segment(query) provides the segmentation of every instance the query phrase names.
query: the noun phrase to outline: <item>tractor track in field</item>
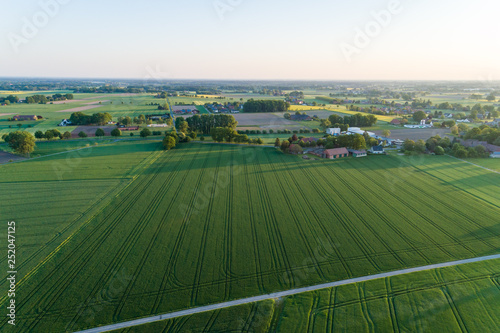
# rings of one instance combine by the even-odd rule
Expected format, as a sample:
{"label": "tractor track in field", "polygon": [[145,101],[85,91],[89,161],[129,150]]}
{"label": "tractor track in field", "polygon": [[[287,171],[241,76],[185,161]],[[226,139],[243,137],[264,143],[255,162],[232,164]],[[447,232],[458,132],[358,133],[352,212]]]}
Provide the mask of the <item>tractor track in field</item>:
{"label": "tractor track in field", "polygon": [[[126,259],[139,240],[158,208],[163,197],[170,187],[172,183],[173,177],[171,173],[170,177],[166,177],[161,186],[150,201],[147,207],[138,219],[136,224],[132,228],[133,231],[128,234],[122,244],[117,250],[115,255],[103,272],[102,277],[94,286],[84,302],[84,304],[88,304],[91,299],[95,298],[96,294],[105,287],[114,276],[113,272],[118,272],[122,267]],[[71,329],[81,315],[86,310],[83,306],[80,311],[76,313],[72,320],[71,320],[67,328]],[[164,165],[166,165],[173,158],[173,154],[169,154],[169,158]],[[163,169],[163,166],[157,170]]]}
{"label": "tractor track in field", "polygon": [[[286,192],[280,179],[281,175],[277,173],[273,162],[269,158],[269,156],[266,151],[266,156],[270,166],[273,172],[277,174],[276,180],[280,189],[283,198],[284,198],[287,205],[288,209],[299,232],[300,237],[305,246],[310,259],[315,262],[314,268],[321,279],[324,280],[325,276],[318,262],[310,243],[307,239],[303,228],[302,227],[290,201],[286,199],[287,197]],[[318,237],[311,227],[310,222],[307,218],[305,220],[310,233],[314,236]],[[294,182],[296,185],[294,177],[290,177]],[[302,195],[304,194],[297,188],[299,193]]]}
{"label": "tractor track in field", "polygon": [[[376,177],[371,177],[370,179],[389,195],[390,195],[396,200],[402,203],[406,207],[422,218],[428,220],[419,213],[419,212],[412,207],[411,203],[407,202],[400,198],[400,196],[396,196],[388,191],[388,190],[377,181]],[[453,255],[442,248],[441,249],[442,245],[435,241],[423,231],[414,224],[409,221],[409,219],[403,218],[408,222],[417,230],[428,239],[445,253],[447,253],[452,259]],[[478,224],[467,216],[460,213],[456,212],[456,214],[465,219],[480,229],[482,229],[485,227]],[[479,241],[492,248],[495,248],[486,241],[484,237],[482,238],[475,236],[475,240]],[[433,196],[433,200],[438,201],[441,205],[446,206],[446,203],[440,200]],[[486,231],[493,237],[498,237],[499,235],[495,234],[489,230]],[[464,241],[456,243],[461,245],[466,249],[469,248],[461,244],[465,242]],[[400,187],[400,190],[406,192],[404,193],[411,194],[405,189]],[[424,191],[415,186],[414,188],[421,193]],[[369,177],[362,171],[359,172],[366,177]],[[440,214],[442,216],[447,220],[449,220],[449,218]],[[470,233],[470,230],[465,230],[465,231]],[[457,224],[451,221],[453,225]],[[446,233],[445,236],[450,237]],[[459,227],[464,230],[462,226]]]}
{"label": "tractor track in field", "polygon": [[[379,218],[385,222],[411,249],[417,253],[428,263],[430,263],[430,261],[427,257],[419,248],[415,246],[413,241],[402,231],[383,214],[377,209],[375,205],[370,204],[371,209],[376,213]],[[372,194],[374,198],[376,198],[382,202],[388,207],[391,207],[390,203],[386,200],[384,196],[379,195],[378,191],[374,191],[371,187],[362,187]],[[410,225],[411,225],[417,230],[428,240],[433,241],[430,238],[412,223],[401,213],[397,210],[393,210],[394,213],[398,215],[401,219],[406,221]],[[373,179],[375,178],[372,176],[372,181],[378,185],[379,189],[384,191],[388,194],[392,196],[393,195]],[[357,177],[353,177],[354,181],[358,183],[361,187],[363,185],[362,181]],[[367,178],[366,174],[363,171],[359,170],[359,172],[363,177]],[[342,169],[348,174],[353,175],[350,171],[345,168]]]}
{"label": "tractor track in field", "polygon": [[[263,278],[262,272],[263,274],[260,258],[261,258],[259,249],[259,245],[258,236],[256,228],[257,228],[255,220],[251,194],[251,190],[247,190],[247,199],[249,211],[248,210],[249,216],[250,226],[252,234],[252,242],[254,250],[254,255],[256,271],[255,275],[257,278],[258,289],[262,292],[266,291],[265,290]],[[248,174],[249,176],[248,168],[246,163],[243,164],[244,169],[245,183],[250,185]]]}
{"label": "tractor track in field", "polygon": [[[233,244],[232,245],[233,239],[232,228],[233,220],[233,216],[232,212],[233,210],[232,203],[233,205],[234,186],[233,184],[234,168],[232,163],[226,167],[230,168],[229,169],[229,175],[228,188],[226,200],[226,210],[224,232],[224,248],[223,267],[226,278],[224,299],[229,299],[231,291],[231,279],[230,279]],[[230,152],[230,161],[234,161],[234,151],[233,148]]]}
{"label": "tractor track in field", "polygon": [[[87,242],[84,241],[79,244],[91,243],[79,257],[83,258],[85,256],[86,258],[76,265],[64,265],[80,248],[80,246],[76,246],[63,260],[59,266],[70,267],[69,272],[60,276],[57,280],[56,287],[50,290],[42,299],[48,299],[48,304],[45,310],[40,311],[36,319],[30,325],[29,330],[32,330],[36,326],[43,316],[53,304],[61,292],[65,290],[76,277],[81,269],[86,265],[90,258],[97,252],[100,245],[106,240],[122,219],[129,211],[133,207],[133,203],[146,191],[148,186],[153,183],[159,173],[155,173],[146,184],[146,186],[142,186],[142,190],[137,192],[131,191],[120,201],[122,202],[131,197],[136,198],[128,206],[117,214],[113,215],[121,208],[121,204],[112,209],[111,215],[109,213],[103,221],[107,221],[109,216],[114,216],[112,224],[106,228],[102,234],[95,238],[91,237],[103,226],[102,222],[98,228],[93,229],[90,235],[87,239],[93,239],[95,240]],[[35,295],[47,282],[52,280],[51,278],[57,271],[57,269],[53,269],[50,273],[41,283],[37,285],[36,290],[30,295]],[[144,184],[137,184],[138,187]],[[90,248],[90,253],[86,252]],[[162,166],[158,166],[157,169],[161,167]]]}
{"label": "tractor track in field", "polygon": [[[136,268],[133,275],[134,279],[127,286],[123,294],[120,299],[119,305],[113,314],[113,318],[117,320],[127,301],[134,286],[144,267],[144,264],[139,264]],[[152,248],[161,230],[164,226],[166,222],[166,218],[170,212],[169,210],[165,210],[160,223],[158,225],[140,261],[138,262],[143,263],[147,262],[149,256]],[[176,177],[181,171],[179,168],[184,161],[180,158],[170,174],[169,179],[167,186],[163,186],[158,192],[162,192],[162,197],[166,196],[165,195],[175,182]],[[172,207],[172,203],[176,198],[182,187],[187,176],[188,172],[186,172],[183,177],[178,186],[167,207]]]}
{"label": "tractor track in field", "polygon": [[[153,306],[152,313],[157,312],[160,305],[162,297],[161,291],[165,288],[166,284],[173,275],[174,277],[175,270],[175,266],[178,259],[180,249],[185,237],[184,236],[187,229],[188,224],[190,216],[194,206],[194,202],[196,198],[198,193],[197,189],[199,189],[203,176],[203,172],[200,172],[195,186],[193,188],[193,193],[189,202],[187,206],[188,208],[185,213],[182,219],[180,229],[178,233],[169,258],[167,262],[168,262],[168,268],[165,272]],[[206,158],[203,163],[202,170],[205,168],[208,161]],[[191,170],[193,163],[194,165],[195,158],[191,162],[190,168],[187,170]],[[213,151],[211,147],[210,152]],[[190,172],[188,171],[186,174]]]}
{"label": "tractor track in field", "polygon": [[[87,222],[83,225],[69,237],[57,248],[50,254],[38,265],[27,274],[18,282],[17,287],[21,286],[30,276],[37,272],[39,268],[54,256],[59,250],[59,248],[72,238],[78,231],[82,230],[101,212],[115,199],[129,187],[134,182],[129,182],[125,187],[115,194],[114,199],[109,201],[108,204],[103,207],[93,215],[89,217]],[[152,154],[141,162],[142,167],[145,167],[155,162],[158,158],[160,154]],[[40,282],[44,284],[47,280],[47,278],[43,280]],[[1,305],[6,299],[2,299],[0,302]],[[128,193],[125,198],[133,194],[132,193]],[[77,251],[75,250],[70,252],[71,255]],[[53,269],[51,275],[55,272]],[[28,301],[29,300],[32,296],[28,297]],[[149,161],[150,158],[153,161]],[[94,231],[92,234],[96,233]],[[131,179],[134,180],[135,178]]]}
{"label": "tractor track in field", "polygon": [[[365,226],[387,251],[392,254],[397,261],[404,267],[405,263],[395,250],[388,245],[387,242],[363,216],[359,212],[352,204],[341,197],[341,198],[349,208]],[[353,186],[351,185],[340,175],[331,167],[329,167],[328,170],[335,175],[337,179],[339,179],[346,188],[364,204],[368,206],[369,204],[368,200],[359,194]]]}
{"label": "tractor track in field", "polygon": [[[348,276],[352,276],[352,272],[349,267],[345,259],[337,248],[334,241],[330,235],[330,233],[326,226],[321,222],[321,218],[317,214],[317,212],[313,209],[311,209],[312,205],[305,195],[300,191],[300,187],[295,178],[296,177],[291,177],[298,191],[301,195],[303,199],[307,204],[306,206],[320,228],[324,235],[329,241],[337,256],[337,258],[342,265]],[[311,178],[309,173],[305,171],[301,166],[300,168],[301,173],[312,183],[314,183],[321,188],[314,178]],[[289,170],[288,164],[283,161],[283,157],[284,156],[280,155],[280,159],[282,164]]]}
{"label": "tractor track in field", "polygon": [[[407,202],[408,208],[412,210],[448,237],[468,251],[473,255],[476,255],[476,253],[457,238],[448,232],[442,227],[428,218],[419,213]],[[443,219],[448,221],[465,232],[467,233],[471,233],[471,230],[465,229],[461,224],[457,224],[453,219],[450,219],[448,215],[443,214],[440,210],[435,208],[434,205],[429,204],[426,207],[442,217]],[[438,202],[442,206],[447,206],[446,202],[438,198],[434,195],[430,193],[426,192],[422,189],[416,184],[412,184],[414,189],[419,193],[422,194],[422,198],[428,198],[432,199],[431,202]],[[461,212],[453,211],[456,215],[467,221],[471,224],[480,229],[484,229],[484,226],[480,225],[469,217],[465,215]],[[476,235],[475,237],[477,241],[479,241],[488,246],[492,248],[495,247],[488,243]],[[400,190],[408,194],[411,198],[411,192],[404,187],[400,187]],[[485,230],[493,236],[498,237],[499,235],[493,233],[489,230]],[[408,165],[412,168],[416,168],[413,165]],[[463,203],[464,206],[470,206],[466,203]]]}
{"label": "tractor track in field", "polygon": [[213,206],[216,194],[219,170],[220,165],[222,156],[223,149],[220,149],[216,167],[213,179],[213,184],[211,188],[212,194],[209,199],[209,202],[205,220],[205,224],[203,228],[200,247],[200,253],[197,261],[194,279],[192,286],[191,299],[191,306],[195,305],[197,300],[199,289],[200,291],[200,281],[202,276],[203,264],[207,245],[208,241],[208,234],[211,221]]}
{"label": "tractor track in field", "polygon": [[[283,237],[281,233],[275,213],[272,207],[272,203],[269,197],[269,192],[266,183],[263,178],[263,174],[260,162],[256,156],[256,164],[258,172],[256,176],[260,185],[258,186],[262,204],[264,205],[265,214],[268,218],[266,220],[271,223],[270,228],[271,228],[270,233],[275,236],[274,241],[269,241],[276,246],[275,241],[279,249],[280,255],[278,255],[276,248],[277,262],[282,261],[283,266],[281,264],[277,267],[284,267],[288,269],[288,271],[292,271],[290,261],[283,241]],[[292,287],[292,281],[289,281],[290,287]]]}
{"label": "tractor track in field", "polygon": [[[423,266],[371,275],[317,285],[289,290],[268,294],[256,296],[203,306],[188,309],[175,312],[152,316],[152,317],[141,318],[125,322],[108,325],[81,331],[77,333],[98,333],[141,325],[169,319],[182,317],[187,318],[186,316],[240,305],[253,303],[265,300],[270,300],[323,289],[386,278],[447,267],[451,267],[466,264],[500,259],[500,254],[489,256],[472,258],[463,260]],[[371,299],[384,299],[412,292],[431,289],[441,285],[457,284],[458,280],[449,282],[443,281],[431,287],[427,286],[417,288],[409,290],[393,291],[390,295],[387,291],[379,295],[367,296]],[[464,278],[464,282],[472,281],[491,277],[492,273],[485,276],[468,279]],[[359,303],[359,300],[352,300],[341,303],[344,305]]]}

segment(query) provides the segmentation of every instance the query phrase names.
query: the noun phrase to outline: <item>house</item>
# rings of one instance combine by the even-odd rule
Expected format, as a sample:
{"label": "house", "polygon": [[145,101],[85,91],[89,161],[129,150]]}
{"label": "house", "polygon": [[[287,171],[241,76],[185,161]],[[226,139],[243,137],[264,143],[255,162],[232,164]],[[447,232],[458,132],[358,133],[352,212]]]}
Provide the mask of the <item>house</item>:
{"label": "house", "polygon": [[290,120],[297,121],[312,121],[312,118],[310,116],[306,115],[291,115],[290,118]]}
{"label": "house", "polygon": [[122,131],[135,131],[139,130],[139,126],[133,126],[131,127],[125,127],[119,129]]}
{"label": "house", "polygon": [[321,157],[323,158],[330,159],[336,159],[346,157],[350,156],[349,155],[349,153],[346,148],[338,148],[334,149],[330,149],[324,150]]}
{"label": "house", "polygon": [[395,125],[401,125],[401,120],[397,119],[393,119],[390,123],[390,124]]}
{"label": "house", "polygon": [[370,153],[375,154],[384,154],[385,152],[383,147],[381,146],[372,146],[370,150]]}
{"label": "house", "polygon": [[329,128],[328,130],[327,128],[326,134],[334,136],[339,136],[341,133],[341,129],[339,128]]}
{"label": "house", "polygon": [[34,120],[34,121],[38,120],[38,117],[35,115],[18,115],[13,117],[13,120],[18,121],[27,121]]}
{"label": "house", "polygon": [[367,155],[367,154],[366,150],[360,150],[348,149],[349,153],[351,153],[353,157],[358,158],[362,157],[366,157]]}
{"label": "house", "polygon": [[500,158],[500,150],[496,151],[492,153],[491,153],[490,157],[493,158]]}
{"label": "house", "polygon": [[68,126],[72,124],[72,122],[67,119],[63,119],[59,125],[57,126]]}

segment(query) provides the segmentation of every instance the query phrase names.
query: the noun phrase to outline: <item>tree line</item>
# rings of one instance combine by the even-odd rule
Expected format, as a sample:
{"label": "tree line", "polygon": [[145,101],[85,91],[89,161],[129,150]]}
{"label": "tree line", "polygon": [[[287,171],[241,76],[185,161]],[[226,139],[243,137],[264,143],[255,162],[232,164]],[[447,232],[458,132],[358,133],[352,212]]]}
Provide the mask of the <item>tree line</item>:
{"label": "tree line", "polygon": [[175,117],[175,125],[178,130],[185,133],[189,130],[195,132],[202,133],[206,135],[211,135],[212,129],[218,127],[235,129],[238,124],[233,115],[220,114],[222,115],[205,114],[201,115],[194,115],[185,119],[182,117]]}
{"label": "tree line", "polygon": [[274,112],[283,112],[287,111],[290,107],[290,103],[280,100],[257,100],[249,99],[243,106],[243,112],[253,113]]}
{"label": "tree line", "polygon": [[80,112],[76,112],[71,114],[70,119],[69,119],[73,125],[88,125],[92,124],[99,125],[104,125],[111,121],[112,120],[112,116],[108,113],[96,113],[92,115],[85,115],[84,113]]}

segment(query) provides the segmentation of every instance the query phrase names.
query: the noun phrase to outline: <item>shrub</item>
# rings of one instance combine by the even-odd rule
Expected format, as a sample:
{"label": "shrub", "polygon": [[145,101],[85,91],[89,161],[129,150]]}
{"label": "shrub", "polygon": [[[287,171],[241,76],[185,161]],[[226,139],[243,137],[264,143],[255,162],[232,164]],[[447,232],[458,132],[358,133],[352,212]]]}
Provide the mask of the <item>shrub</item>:
{"label": "shrub", "polygon": [[116,128],[112,130],[111,135],[115,137],[118,137],[122,135],[122,133],[120,129]]}

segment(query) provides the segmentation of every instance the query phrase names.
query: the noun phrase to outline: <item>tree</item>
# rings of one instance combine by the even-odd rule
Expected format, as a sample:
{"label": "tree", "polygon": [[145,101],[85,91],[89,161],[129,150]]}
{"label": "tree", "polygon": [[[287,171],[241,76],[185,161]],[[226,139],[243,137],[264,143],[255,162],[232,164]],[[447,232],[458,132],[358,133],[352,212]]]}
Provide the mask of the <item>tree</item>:
{"label": "tree", "polygon": [[145,128],[141,130],[140,135],[141,137],[146,138],[149,136],[151,136],[151,131],[147,128]]}
{"label": "tree", "polygon": [[290,119],[291,118],[291,114],[289,112],[285,112],[287,113],[284,113],[284,118],[286,119]]}
{"label": "tree", "polygon": [[320,122],[320,127],[324,130],[325,130],[331,126],[331,122],[327,119],[321,119]]}
{"label": "tree", "polygon": [[452,126],[450,129],[452,134],[457,135],[459,134],[459,130],[458,126]]}
{"label": "tree", "polygon": [[67,139],[66,140],[71,138],[71,133],[69,131],[65,131],[67,132],[64,132],[63,136],[62,134],[63,139]]}
{"label": "tree", "polygon": [[45,139],[50,140],[52,140],[54,138],[54,134],[52,130],[47,130],[44,135]]}
{"label": "tree", "polygon": [[170,136],[166,136],[163,140],[163,147],[165,150],[169,150],[175,148],[176,144],[176,140],[174,137]]}
{"label": "tree", "polygon": [[387,138],[390,138],[391,134],[390,130],[386,129],[382,131],[382,135]]}
{"label": "tree", "polygon": [[355,134],[352,139],[352,141],[351,148],[356,150],[365,149],[366,147],[366,142],[364,136],[363,136],[359,134]]}
{"label": "tree", "polygon": [[88,135],[84,132],[82,131],[78,133],[78,136],[81,138],[86,138],[87,136]]}
{"label": "tree", "polygon": [[105,133],[103,129],[99,128],[98,128],[95,133],[96,138],[97,137],[101,137],[105,136]]}
{"label": "tree", "polygon": [[418,153],[424,153],[426,149],[426,146],[425,141],[422,140],[418,140],[415,144],[415,151]]}
{"label": "tree", "polygon": [[146,119],[144,115],[142,114],[138,116],[140,117],[139,118],[140,124],[142,124],[146,122]]}
{"label": "tree", "polygon": [[10,133],[5,139],[11,149],[12,148],[15,152],[22,154],[27,154],[29,158],[30,153],[34,151],[35,147],[36,147],[35,138],[31,133],[23,131],[15,131],[17,132]]}
{"label": "tree", "polygon": [[487,96],[487,100],[490,102],[492,102],[496,100],[496,96],[492,93]]}
{"label": "tree", "polygon": [[280,139],[278,138],[276,138],[275,143],[275,147],[280,147],[281,145]]}
{"label": "tree", "polygon": [[118,137],[122,135],[122,133],[120,129],[118,128],[116,128],[111,131],[111,136]]}
{"label": "tree", "polygon": [[290,142],[288,140],[284,140],[281,144],[281,149],[284,153],[288,152],[288,150],[290,146]]}
{"label": "tree", "polygon": [[402,147],[404,151],[414,151],[415,149],[415,142],[412,140],[406,139],[408,140],[405,140]]}
{"label": "tree", "polygon": [[41,131],[39,130],[35,132],[35,138],[38,139],[43,139],[44,137],[44,133]]}
{"label": "tree", "polygon": [[424,119],[426,119],[427,116],[425,112],[423,111],[418,111],[413,114],[413,120],[419,123]]}
{"label": "tree", "polygon": [[445,151],[442,147],[438,146],[436,147],[435,147],[434,151],[436,155],[444,155]]}
{"label": "tree", "polygon": [[127,126],[131,125],[132,123],[133,122],[131,117],[127,116],[128,117],[123,118],[121,122],[122,125]]}

